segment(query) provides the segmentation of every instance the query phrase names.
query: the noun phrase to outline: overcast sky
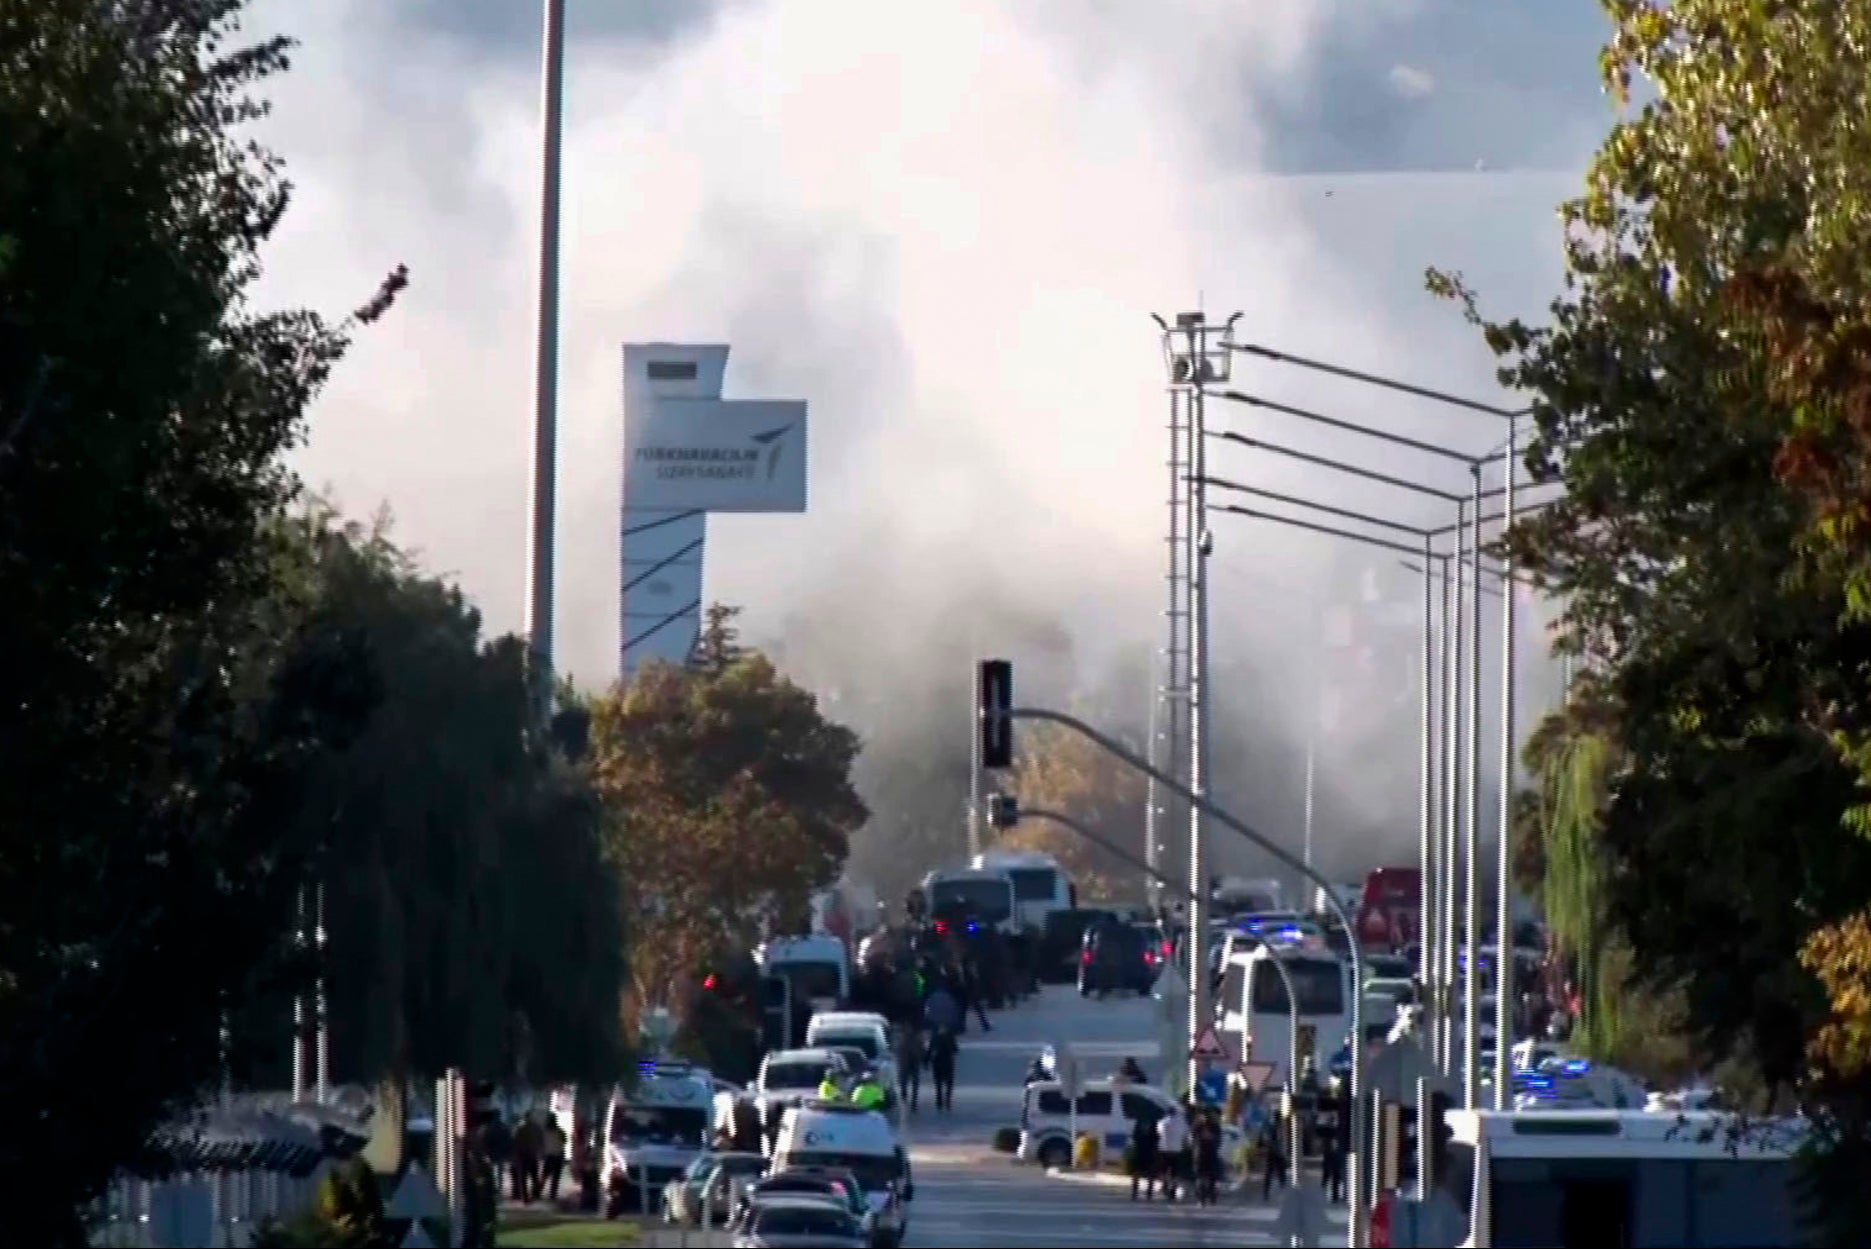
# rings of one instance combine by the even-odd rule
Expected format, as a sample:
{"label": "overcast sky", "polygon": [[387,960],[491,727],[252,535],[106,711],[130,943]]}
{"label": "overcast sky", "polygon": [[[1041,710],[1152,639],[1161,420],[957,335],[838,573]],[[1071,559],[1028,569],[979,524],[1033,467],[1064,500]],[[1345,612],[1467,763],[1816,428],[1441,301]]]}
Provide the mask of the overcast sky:
{"label": "overcast sky", "polygon": [[[616,664],[620,342],[632,340],[729,340],[728,395],[805,398],[812,408],[812,511],[803,517],[721,517],[710,523],[709,596],[746,605],[749,630],[833,639],[852,683],[886,683],[926,638],[951,637],[990,610],[1061,621],[1087,657],[1154,637],[1159,627],[1165,400],[1152,312],[1241,310],[1247,339],[1489,398],[1492,365],[1455,313],[1421,292],[1425,265],[1464,270],[1493,311],[1538,314],[1557,288],[1560,237],[1554,215],[1612,116],[1594,77],[1601,22],[1593,0],[952,0],[937,4],[862,4],[841,0],[569,0],[559,631],[561,658],[587,682],[608,680]],[[524,583],[537,186],[538,4],[520,0],[260,0],[254,23],[304,40],[267,129],[301,191],[275,250],[267,297],[343,311],[400,262],[413,282],[394,314],[366,335],[317,409],[303,471],[358,515],[388,503],[404,541],[463,582],[497,629],[520,625]],[[1224,659],[1300,669],[1318,630],[1294,602],[1341,546],[1233,518],[1217,524],[1217,648]],[[1477,449],[1500,438],[1488,421],[1267,365],[1243,369],[1237,385],[1290,402]],[[1441,520],[1447,509],[1229,446],[1214,451],[1213,472],[1413,520]],[[1462,471],[1219,404],[1213,422],[1460,488]]]}

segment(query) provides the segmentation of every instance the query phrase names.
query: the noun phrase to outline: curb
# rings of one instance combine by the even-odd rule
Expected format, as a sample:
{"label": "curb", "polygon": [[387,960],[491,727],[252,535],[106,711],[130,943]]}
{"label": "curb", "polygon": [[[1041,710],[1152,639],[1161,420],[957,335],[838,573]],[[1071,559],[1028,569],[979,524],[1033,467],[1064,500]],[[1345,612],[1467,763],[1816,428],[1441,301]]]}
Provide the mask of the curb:
{"label": "curb", "polygon": [[1048,1167],[1045,1172],[1049,1177],[1082,1184],[1092,1184],[1109,1187],[1127,1187],[1129,1183],[1128,1177],[1111,1171],[1100,1170],[1092,1171],[1053,1167]]}

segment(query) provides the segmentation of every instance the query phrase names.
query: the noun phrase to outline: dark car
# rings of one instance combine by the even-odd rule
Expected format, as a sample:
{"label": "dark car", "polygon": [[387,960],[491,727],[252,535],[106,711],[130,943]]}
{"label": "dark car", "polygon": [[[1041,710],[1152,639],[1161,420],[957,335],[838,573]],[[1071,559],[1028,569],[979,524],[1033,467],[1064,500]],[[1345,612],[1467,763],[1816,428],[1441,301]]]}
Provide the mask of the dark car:
{"label": "dark car", "polygon": [[1131,923],[1113,922],[1088,929],[1083,939],[1078,976],[1079,991],[1086,996],[1130,991],[1146,996],[1153,986],[1157,971],[1151,956],[1156,951],[1143,931]]}
{"label": "dark car", "polygon": [[1076,908],[1049,912],[1038,940],[1036,956],[1039,978],[1046,983],[1072,983],[1077,975],[1078,961],[1086,931],[1112,919],[1112,911],[1096,908]]}

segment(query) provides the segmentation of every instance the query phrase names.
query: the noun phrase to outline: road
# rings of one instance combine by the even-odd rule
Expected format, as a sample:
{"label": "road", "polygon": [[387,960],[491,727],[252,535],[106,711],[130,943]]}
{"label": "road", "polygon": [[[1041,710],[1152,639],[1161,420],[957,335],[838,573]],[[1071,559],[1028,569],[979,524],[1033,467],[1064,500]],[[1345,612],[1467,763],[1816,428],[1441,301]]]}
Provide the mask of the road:
{"label": "road", "polygon": [[[1071,1040],[1089,1079],[1110,1073],[1127,1056],[1135,1056],[1153,1079],[1160,1075],[1150,1000],[1133,998],[1087,1001],[1068,987],[1049,987],[1039,999],[992,1016],[993,1032],[970,1031],[963,1039],[955,1109],[951,1115],[936,1117],[927,1101],[908,1127],[916,1185],[906,1249],[1060,1247],[1274,1246],[1275,1207],[1260,1202],[1259,1195],[1226,1194],[1221,1205],[1210,1210],[1129,1201],[1128,1188],[1103,1176],[1052,1176],[991,1151],[994,1129],[1019,1122],[1023,1072],[1046,1041]],[[1343,1210],[1332,1216],[1326,1243],[1344,1244]]]}

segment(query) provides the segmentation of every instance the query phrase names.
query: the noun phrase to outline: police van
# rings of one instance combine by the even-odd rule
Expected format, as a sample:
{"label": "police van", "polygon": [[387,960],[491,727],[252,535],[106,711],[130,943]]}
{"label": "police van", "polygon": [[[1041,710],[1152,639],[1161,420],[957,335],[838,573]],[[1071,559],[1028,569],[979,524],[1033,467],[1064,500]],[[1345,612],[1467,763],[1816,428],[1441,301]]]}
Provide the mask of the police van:
{"label": "police van", "polygon": [[649,1212],[668,1182],[683,1175],[691,1163],[707,1149],[713,1115],[714,1083],[710,1073],[688,1064],[668,1061],[645,1061],[634,1089],[616,1088],[606,1110],[604,1138],[606,1210],[613,1217],[630,1211]]}
{"label": "police van", "polygon": [[831,1168],[850,1170],[863,1190],[871,1211],[873,1235],[878,1246],[891,1249],[900,1244],[907,1226],[907,1203],[913,1199],[914,1190],[907,1150],[885,1116],[847,1104],[812,1101],[786,1109],[772,1155],[772,1173],[778,1174],[790,1169]]}

